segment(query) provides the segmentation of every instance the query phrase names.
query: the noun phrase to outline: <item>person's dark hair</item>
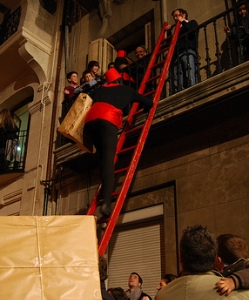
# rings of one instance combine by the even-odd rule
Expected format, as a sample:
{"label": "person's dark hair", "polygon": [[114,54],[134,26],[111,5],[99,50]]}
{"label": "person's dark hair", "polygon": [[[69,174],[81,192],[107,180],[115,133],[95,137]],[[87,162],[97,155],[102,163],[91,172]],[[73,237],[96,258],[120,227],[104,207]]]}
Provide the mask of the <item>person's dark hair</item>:
{"label": "person's dark hair", "polygon": [[182,262],[183,270],[191,273],[204,272],[214,269],[214,265],[215,261],[218,251],[218,244],[216,239],[214,235],[209,232],[206,228],[199,225],[188,227],[184,230],[183,235],[181,239],[180,246],[180,253]]}
{"label": "person's dark hair", "polygon": [[83,77],[87,74],[91,73],[90,74],[92,73],[87,69],[88,70],[83,71],[82,76]]}
{"label": "person's dark hair", "polygon": [[68,73],[67,74],[66,76],[67,80],[71,78],[70,77],[74,74],[78,74],[77,75],[79,74],[75,71],[72,71]]}
{"label": "person's dark hair", "polygon": [[245,5],[247,8],[248,2],[245,0],[239,0],[238,2],[237,0],[236,7],[238,8],[242,6],[243,5]]}
{"label": "person's dark hair", "polygon": [[107,263],[105,258],[103,257],[105,256],[99,255],[99,263],[98,265],[99,267],[100,281],[104,281],[108,278],[107,269]]}
{"label": "person's dark hair", "polygon": [[13,114],[12,114],[10,110],[4,108],[4,109],[1,110],[0,115],[0,127],[2,127],[4,129],[9,129],[13,128],[14,129],[16,127]]}
{"label": "person's dark hair", "polygon": [[139,282],[142,286],[143,281],[141,276],[136,272],[132,272],[130,275],[134,274],[138,276],[139,280]]}
{"label": "person's dark hair", "polygon": [[87,69],[90,70],[95,66],[101,67],[99,65],[99,62],[97,61],[90,61],[88,64]]}
{"label": "person's dark hair", "polygon": [[167,284],[177,278],[177,276],[173,274],[167,273],[169,274],[164,274],[161,279],[163,279]]}
{"label": "person's dark hair", "polygon": [[112,295],[115,300],[128,300],[128,297],[124,290],[120,287],[116,287],[118,288],[111,288],[107,290]]}
{"label": "person's dark hair", "polygon": [[124,64],[127,65],[129,64],[128,60],[126,58],[122,57],[118,57],[115,59],[114,66],[117,71],[120,71],[120,65]]}
{"label": "person's dark hair", "polygon": [[186,14],[186,19],[188,19],[188,15],[187,11],[181,8],[177,8],[179,9],[174,9],[171,14],[173,17],[174,12],[177,11],[178,11],[183,14]]}
{"label": "person's dark hair", "polygon": [[147,50],[145,46],[143,45],[138,45],[135,50],[139,47],[142,48],[147,54]]}
{"label": "person's dark hair", "polygon": [[112,64],[113,66],[113,68],[115,63],[116,62],[110,62],[108,65],[108,71],[110,68]]}
{"label": "person's dark hair", "polygon": [[231,264],[237,261],[238,259],[243,258],[247,258],[248,256],[248,246],[244,240],[240,237],[238,235],[228,234],[223,234],[219,236],[218,237],[217,239],[218,243],[218,255],[222,260],[225,264]]}

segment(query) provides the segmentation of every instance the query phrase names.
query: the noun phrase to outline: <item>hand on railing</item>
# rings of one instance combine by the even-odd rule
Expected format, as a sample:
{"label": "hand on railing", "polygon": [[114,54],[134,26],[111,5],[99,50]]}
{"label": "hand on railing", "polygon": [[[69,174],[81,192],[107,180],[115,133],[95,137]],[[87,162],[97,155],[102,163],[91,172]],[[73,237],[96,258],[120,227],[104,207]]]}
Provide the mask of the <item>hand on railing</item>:
{"label": "hand on railing", "polygon": [[226,26],[224,26],[224,29],[225,33],[230,34],[231,32],[231,31],[230,27]]}

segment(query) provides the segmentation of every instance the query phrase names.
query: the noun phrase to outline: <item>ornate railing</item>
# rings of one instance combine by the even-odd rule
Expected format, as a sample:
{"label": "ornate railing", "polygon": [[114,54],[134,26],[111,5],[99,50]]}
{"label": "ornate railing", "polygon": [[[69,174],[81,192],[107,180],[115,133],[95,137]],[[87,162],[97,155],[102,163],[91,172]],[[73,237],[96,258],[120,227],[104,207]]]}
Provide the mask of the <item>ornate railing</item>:
{"label": "ornate railing", "polygon": [[[224,26],[230,26],[234,24],[237,33],[239,29],[239,25],[237,13],[237,6],[234,7],[206,21],[191,31],[178,37],[182,39],[184,38],[187,46],[190,34],[193,38],[193,31],[195,34],[197,48],[195,50],[195,83],[201,82],[236,66],[248,60],[249,56],[249,48],[247,58],[244,54],[243,49],[243,40],[241,39],[231,38],[224,30]],[[171,67],[165,89],[165,97],[169,96],[180,91],[185,88],[192,86],[191,82],[186,84],[188,85],[183,88],[180,84],[178,79],[182,75],[178,57],[180,52],[177,44],[175,51],[175,56],[172,61]],[[149,56],[148,56],[137,61],[128,66],[125,70],[136,80],[137,90],[140,82],[139,78],[146,69]],[[186,60],[190,61],[188,54]],[[174,67],[179,71],[174,71]]]}
{"label": "ornate railing", "polygon": [[27,131],[25,130],[20,130],[18,134],[18,137],[12,140],[8,140],[3,136],[0,137],[0,173],[3,173],[11,171],[23,171],[25,166],[26,153],[27,143]]}
{"label": "ornate railing", "polygon": [[0,26],[0,45],[1,45],[11,36],[18,30],[19,22],[20,24],[21,10],[21,6],[16,10],[7,18],[4,21]]}

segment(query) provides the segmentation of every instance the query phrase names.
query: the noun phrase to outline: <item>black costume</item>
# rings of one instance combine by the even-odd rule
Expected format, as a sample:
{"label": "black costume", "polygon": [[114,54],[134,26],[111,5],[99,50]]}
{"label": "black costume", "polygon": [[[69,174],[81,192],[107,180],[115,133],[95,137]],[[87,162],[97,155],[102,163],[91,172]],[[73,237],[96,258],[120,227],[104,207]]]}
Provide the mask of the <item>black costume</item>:
{"label": "black costume", "polygon": [[[107,204],[108,209],[102,205],[102,212],[108,216],[110,212],[111,198],[111,193],[113,192],[114,180],[114,159],[116,151],[118,131],[118,129],[122,124],[122,111],[132,102],[139,102],[150,108],[153,104],[151,99],[146,98],[139,94],[131,87],[118,84],[114,84],[110,83],[102,86],[95,90],[92,96],[93,100],[93,104],[86,117],[84,130],[89,134],[92,139],[94,145],[100,154],[102,186],[104,198],[104,204]],[[116,70],[112,72],[117,72]]]}

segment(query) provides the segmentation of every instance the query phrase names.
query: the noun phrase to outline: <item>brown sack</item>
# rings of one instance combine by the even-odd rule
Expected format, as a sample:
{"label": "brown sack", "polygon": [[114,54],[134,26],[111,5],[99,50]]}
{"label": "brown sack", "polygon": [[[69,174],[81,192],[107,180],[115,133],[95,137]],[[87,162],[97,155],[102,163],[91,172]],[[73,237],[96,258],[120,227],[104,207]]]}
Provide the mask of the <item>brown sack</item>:
{"label": "brown sack", "polygon": [[67,138],[73,140],[81,150],[86,151],[95,154],[96,150],[90,138],[83,131],[85,118],[87,113],[91,107],[92,103],[92,100],[87,94],[81,93],[79,95],[69,110],[58,129],[59,132]]}

